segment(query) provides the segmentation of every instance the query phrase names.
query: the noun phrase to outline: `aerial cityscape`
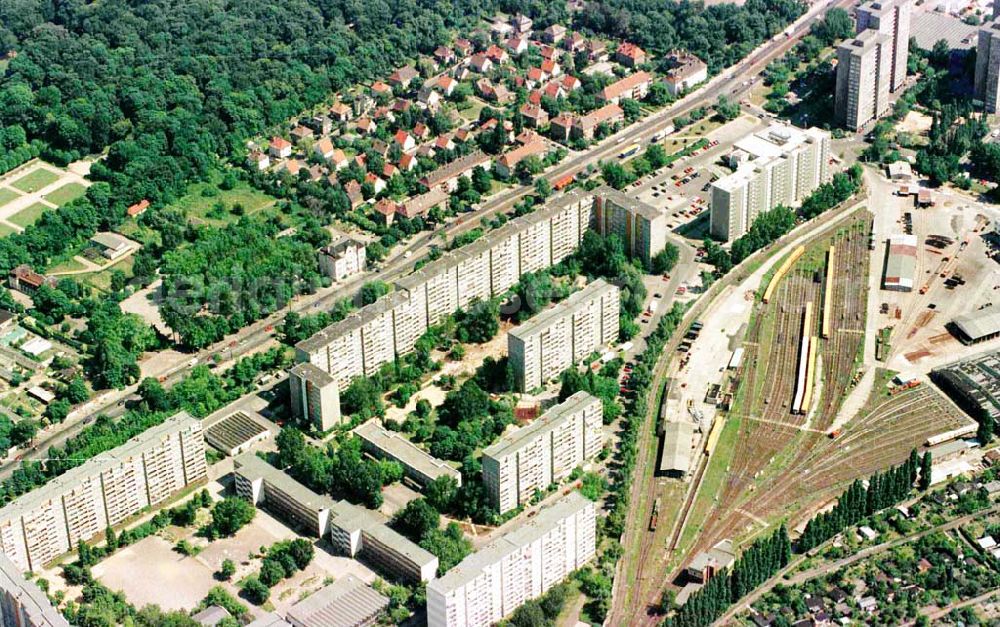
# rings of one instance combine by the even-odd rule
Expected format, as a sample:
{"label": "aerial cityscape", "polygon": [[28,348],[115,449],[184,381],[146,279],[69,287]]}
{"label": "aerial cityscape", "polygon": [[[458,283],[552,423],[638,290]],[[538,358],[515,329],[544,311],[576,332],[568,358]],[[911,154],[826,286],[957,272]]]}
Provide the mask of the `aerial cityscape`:
{"label": "aerial cityscape", "polygon": [[364,2],[183,0],[103,1],[0,0],[0,627],[417,627],[1000,626],[1000,0],[615,0]]}

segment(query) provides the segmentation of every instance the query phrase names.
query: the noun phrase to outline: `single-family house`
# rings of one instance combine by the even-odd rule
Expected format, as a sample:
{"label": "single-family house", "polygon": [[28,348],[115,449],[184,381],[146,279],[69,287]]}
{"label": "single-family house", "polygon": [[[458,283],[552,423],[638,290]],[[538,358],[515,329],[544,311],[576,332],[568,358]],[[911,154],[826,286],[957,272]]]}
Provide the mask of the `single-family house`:
{"label": "single-family house", "polygon": [[525,15],[518,13],[511,19],[510,23],[515,32],[519,34],[524,34],[528,33],[532,30],[533,20]]}
{"label": "single-family house", "polygon": [[295,144],[298,144],[305,140],[313,139],[314,133],[312,129],[303,125],[299,125],[292,129],[290,133],[292,140]]}
{"label": "single-family house", "polygon": [[417,165],[417,158],[415,154],[409,153],[404,153],[400,158],[397,164],[399,170],[407,172],[412,171]]}
{"label": "single-family house", "polygon": [[615,54],[615,60],[619,63],[628,67],[633,68],[646,62],[647,57],[647,53],[640,47],[634,43],[626,42],[619,46]]}
{"label": "single-family house", "polygon": [[454,150],[455,146],[454,142],[449,134],[445,134],[437,137],[434,142],[434,148],[438,150]]}
{"label": "single-family house", "polygon": [[502,64],[506,62],[509,58],[508,52],[502,48],[494,44],[489,46],[485,52],[486,57],[490,59],[493,63]]}
{"label": "single-family house", "polygon": [[44,285],[54,286],[56,282],[54,278],[50,278],[33,270],[30,266],[23,264],[12,269],[9,276],[9,286],[13,289],[29,295],[33,293],[40,287]]}
{"label": "single-family house", "polygon": [[472,56],[470,60],[470,67],[475,71],[479,73],[486,73],[490,71],[494,62],[487,56],[484,54],[480,53]]}
{"label": "single-family house", "polygon": [[270,165],[270,158],[268,154],[263,152],[256,151],[249,153],[248,160],[248,164],[252,167],[259,171],[266,170]]}
{"label": "single-family house", "polygon": [[384,180],[375,174],[370,172],[365,175],[365,182],[371,184],[374,190],[375,194],[381,193],[385,188],[387,184]]}
{"label": "single-family house", "polygon": [[426,85],[419,90],[417,98],[418,102],[420,103],[430,110],[435,110],[440,106],[441,96],[439,92],[434,90],[434,85]]}
{"label": "single-family house", "polygon": [[394,143],[399,146],[402,151],[407,152],[414,149],[416,147],[416,143],[413,137],[409,133],[401,129],[394,134],[393,139]]}
{"label": "single-family house", "polygon": [[533,128],[538,128],[548,123],[548,115],[544,108],[530,103],[524,103],[519,111],[524,120],[526,126]]}
{"label": "single-family house", "polygon": [[349,180],[343,187],[344,192],[348,197],[351,203],[352,209],[355,209],[364,203],[364,199],[360,183],[354,180]]}
{"label": "single-family house", "polygon": [[435,82],[435,87],[446,97],[451,95],[458,83],[453,77],[446,75],[441,75]]}
{"label": "single-family house", "polygon": [[[312,129],[315,134],[320,136],[330,134],[333,129],[333,121],[328,115],[321,114],[305,117],[300,120],[300,124]],[[345,105],[341,104],[341,106],[346,108],[349,114],[350,108]]]}
{"label": "single-family house", "polygon": [[143,199],[139,202],[131,205],[127,208],[126,212],[129,217],[136,217],[146,212],[150,205],[150,201],[147,199]]}
{"label": "single-family house", "polygon": [[560,86],[567,92],[574,92],[582,87],[581,81],[577,78],[571,75],[566,74],[560,82]]}
{"label": "single-family house", "polygon": [[553,24],[544,30],[542,39],[547,43],[556,44],[563,40],[568,30],[563,26],[559,24]]}
{"label": "single-family house", "polygon": [[293,177],[297,176],[299,171],[304,167],[302,162],[296,159],[287,159],[278,166],[276,171],[279,173],[286,172]]}
{"label": "single-family house", "polygon": [[318,157],[325,160],[329,160],[333,155],[335,148],[331,138],[327,137],[323,137],[313,144],[313,153]]}
{"label": "single-family house", "polygon": [[388,80],[389,84],[394,88],[402,90],[408,89],[412,81],[418,77],[419,75],[418,71],[412,66],[405,66],[398,69],[391,74]]}
{"label": "single-family house", "polygon": [[377,96],[387,96],[392,94],[392,87],[388,84],[380,80],[378,80],[372,83],[371,91]]}
{"label": "single-family house", "polygon": [[474,51],[474,45],[470,40],[463,38],[457,38],[454,43],[454,48],[458,56],[467,57]]}
{"label": "single-family house", "polygon": [[584,50],[587,42],[586,38],[581,33],[574,31],[574,32],[565,37],[562,41],[563,47],[567,50],[573,53]]}
{"label": "single-family house", "polygon": [[327,159],[328,163],[332,166],[336,172],[346,167],[350,164],[350,160],[342,150],[338,149],[334,149],[331,154]]}
{"label": "single-family house", "polygon": [[414,126],[411,133],[415,138],[422,140],[427,139],[430,135],[430,131],[426,124],[422,122],[417,122]]}
{"label": "single-family house", "polygon": [[371,119],[367,117],[362,117],[357,119],[354,125],[356,132],[365,135],[375,132],[376,128],[377,128],[375,122]]}
{"label": "single-family house", "polygon": [[514,36],[516,37],[509,38],[505,43],[506,48],[514,55],[519,55],[527,51],[528,47],[527,37]]}
{"label": "single-family house", "polygon": [[553,59],[543,59],[540,66],[542,71],[549,77],[558,77],[562,72],[560,65]]}
{"label": "single-family house", "polygon": [[587,43],[585,48],[588,54],[589,60],[593,63],[607,61],[609,57],[606,44],[602,41],[598,39],[590,39]]}
{"label": "single-family house", "polygon": [[[346,104],[341,102],[338,102],[330,107],[330,117],[340,122],[346,122],[350,120],[353,112],[351,107]],[[329,133],[331,131],[325,131],[325,133]]]}
{"label": "single-family house", "polygon": [[456,57],[454,52],[452,49],[445,46],[440,46],[434,50],[434,56],[441,64],[449,64],[454,62]]}
{"label": "single-family house", "polygon": [[392,222],[397,209],[397,203],[389,198],[382,198],[375,203],[374,208],[375,212],[382,216],[386,226],[390,226]]}
{"label": "single-family house", "polygon": [[292,151],[292,146],[291,142],[281,137],[275,136],[270,140],[269,151],[270,156],[276,158],[286,158],[290,156]]}

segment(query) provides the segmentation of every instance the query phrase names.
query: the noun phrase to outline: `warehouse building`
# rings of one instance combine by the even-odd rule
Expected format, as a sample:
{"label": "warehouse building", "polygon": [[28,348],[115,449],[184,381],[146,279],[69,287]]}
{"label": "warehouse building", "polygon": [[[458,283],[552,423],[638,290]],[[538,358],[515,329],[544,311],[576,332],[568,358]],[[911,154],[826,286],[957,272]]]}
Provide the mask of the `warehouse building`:
{"label": "warehouse building", "polygon": [[1000,336],[1000,307],[991,306],[958,316],[953,320],[950,326],[954,334],[965,344],[974,344],[990,340]]}
{"label": "warehouse building", "polygon": [[887,241],[882,287],[886,290],[908,292],[913,290],[916,273],[917,259],[917,241],[916,236],[908,234],[894,234]]}
{"label": "warehouse building", "polygon": [[343,500],[337,502],[325,495],[317,494],[279,469],[272,466],[252,453],[245,453],[234,460],[235,489],[238,495],[264,508],[312,535],[322,538],[329,534],[332,543],[337,550],[350,557],[360,557],[391,578],[418,582],[432,580],[438,567],[438,558],[388,527],[373,512]]}
{"label": "warehouse building", "polygon": [[483,481],[492,505],[502,514],[530,500],[536,490],[541,490],[566,478],[574,468],[597,455],[603,446],[602,417],[602,405],[600,400],[585,392],[578,392],[545,413],[529,425],[507,434],[483,451],[482,464]]}
{"label": "warehouse building", "polygon": [[380,614],[388,608],[390,600],[351,574],[347,574],[297,603],[288,610],[286,617],[293,627],[367,627],[375,625]]}
{"label": "warehouse building", "polygon": [[457,485],[461,486],[461,473],[447,463],[434,457],[411,442],[399,433],[386,430],[377,419],[372,419],[354,429],[353,433],[361,438],[364,450],[377,458],[396,461],[403,467],[405,475],[420,485],[425,486],[438,478],[447,476],[453,478]]}
{"label": "warehouse building", "polygon": [[75,548],[80,541],[87,541],[111,526],[118,525],[144,508],[157,506],[188,485],[208,478],[202,423],[185,412],[181,412],[137,436],[125,444],[102,454],[63,474],[0,509],[0,550],[22,571],[39,570],[46,564]]}
{"label": "warehouse building", "polygon": [[665,423],[663,437],[663,447],[659,469],[660,473],[666,476],[678,478],[683,478],[690,472],[693,455],[692,443],[695,431],[695,425],[685,421],[674,421]]}
{"label": "warehouse building", "polygon": [[0,627],[69,627],[69,623],[51,603],[48,598],[35,581],[28,581],[17,567],[4,555],[0,554]]}
{"label": "warehouse building", "polygon": [[543,509],[532,519],[468,557],[441,577],[429,583],[427,587],[428,627],[486,627],[509,615],[526,602],[542,595],[572,572],[587,563],[595,554],[596,526],[595,505],[577,492],[573,492],[552,505]]}
{"label": "warehouse building", "polygon": [[319,432],[326,432],[341,423],[339,392],[336,381],[331,375],[310,363],[299,363],[289,370],[290,403],[293,416],[300,421],[313,425]]}
{"label": "warehouse building", "polygon": [[547,310],[540,313],[508,333],[508,353],[515,375],[516,386],[521,391],[531,390],[560,374],[563,370],[585,358],[600,347],[612,343],[619,337],[620,289],[598,278],[585,288]]}

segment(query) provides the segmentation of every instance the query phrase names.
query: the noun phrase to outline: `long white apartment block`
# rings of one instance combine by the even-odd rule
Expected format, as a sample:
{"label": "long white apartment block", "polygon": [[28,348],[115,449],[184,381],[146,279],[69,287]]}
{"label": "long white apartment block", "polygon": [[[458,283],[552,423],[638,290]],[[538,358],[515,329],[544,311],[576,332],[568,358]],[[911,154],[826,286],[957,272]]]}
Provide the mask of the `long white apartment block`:
{"label": "long white apartment block", "polygon": [[760,214],[780,205],[795,206],[831,177],[829,163],[831,138],[829,133],[817,128],[802,129],[782,123],[775,123],[766,129],[749,135],[735,143],[731,159],[735,166],[735,172],[712,183],[710,201],[710,231],[713,236],[724,241],[735,239],[746,233]]}
{"label": "long white apartment block", "polygon": [[57,557],[72,550],[80,540],[87,541],[110,526],[117,525],[146,507],[156,506],[189,484],[208,478],[201,421],[182,412],[139,435],[123,445],[100,455],[50,481],[43,486],[20,497],[0,510],[0,551],[22,570],[36,570]]}
{"label": "long white apartment block", "polygon": [[616,340],[619,330],[620,289],[602,279],[596,279],[585,288],[573,294],[565,300],[542,312],[508,333],[508,355],[515,374],[516,385],[521,392],[534,389],[599,348]]}
{"label": "long white apartment block", "polygon": [[593,558],[596,547],[596,521],[595,504],[575,491],[539,512],[534,518],[465,559],[442,577],[427,584],[428,627],[486,627],[509,615],[526,602],[541,595]]}
{"label": "long white apartment block", "polygon": [[507,434],[483,451],[482,464],[483,481],[492,505],[502,514],[530,500],[536,490],[543,490],[553,483],[557,483],[567,477],[574,468],[597,455],[603,446],[602,418],[602,404],[599,399],[585,392],[578,392],[551,408],[531,424]]}
{"label": "long white apartment block", "polygon": [[515,219],[458,250],[448,253],[395,282],[394,291],[296,345],[297,361],[310,363],[331,375],[342,389],[355,377],[374,374],[384,364],[412,350],[416,341],[428,328],[460,308],[467,308],[474,299],[483,300],[504,294],[526,273],[545,269],[563,260],[577,248],[586,230],[592,226],[594,196],[576,189],[556,198],[535,212]]}
{"label": "long white apartment block", "polygon": [[0,627],[69,627],[69,623],[50,602],[46,595],[35,581],[28,581],[13,563],[0,553]]}

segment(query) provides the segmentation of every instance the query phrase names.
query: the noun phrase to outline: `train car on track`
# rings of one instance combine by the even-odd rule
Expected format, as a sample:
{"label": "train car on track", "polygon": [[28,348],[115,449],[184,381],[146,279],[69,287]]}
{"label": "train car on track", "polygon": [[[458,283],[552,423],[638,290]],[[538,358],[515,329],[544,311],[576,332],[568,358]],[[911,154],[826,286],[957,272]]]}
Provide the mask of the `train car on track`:
{"label": "train car on track", "polygon": [[660,507],[661,503],[661,499],[658,497],[654,502],[652,513],[649,524],[649,531],[655,531],[657,526]]}
{"label": "train car on track", "polygon": [[767,304],[773,295],[774,291],[781,280],[798,260],[805,251],[805,247],[800,245],[794,250],[773,275],[765,291],[763,298],[763,303]]}
{"label": "train car on track", "polygon": [[809,360],[810,332],[812,328],[812,321],[813,303],[810,301],[805,303],[802,325],[802,336],[800,345],[796,384],[792,407],[792,412],[797,414],[802,412],[803,402],[808,384],[808,364]]}
{"label": "train car on track", "polygon": [[975,422],[963,427],[945,432],[929,437],[924,445],[931,447],[953,440],[968,436],[973,435],[977,432],[978,426]]}
{"label": "train car on track", "polygon": [[821,334],[824,339],[830,339],[831,333],[832,298],[834,274],[835,246],[832,244],[828,252],[827,265],[823,297],[822,327]]}

